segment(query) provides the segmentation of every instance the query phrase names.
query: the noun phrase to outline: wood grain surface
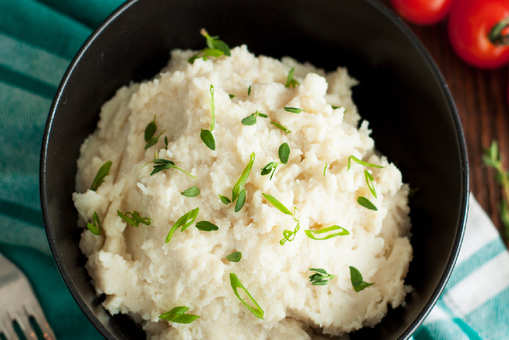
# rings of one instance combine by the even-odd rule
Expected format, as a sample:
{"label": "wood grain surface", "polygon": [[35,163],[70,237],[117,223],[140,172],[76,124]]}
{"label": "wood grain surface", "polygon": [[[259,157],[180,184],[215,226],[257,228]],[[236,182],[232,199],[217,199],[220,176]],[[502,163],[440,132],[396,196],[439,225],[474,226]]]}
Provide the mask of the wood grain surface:
{"label": "wood grain surface", "polygon": [[[495,70],[482,70],[471,67],[456,56],[448,40],[446,22],[434,26],[422,27],[410,25],[429,51],[446,79],[456,103],[463,124],[468,150],[470,166],[470,177],[471,190],[481,205],[486,211],[498,229],[503,235],[503,227],[499,215],[500,203],[502,199],[502,192],[494,177],[496,173],[482,164],[482,158],[483,150],[489,146],[492,140],[498,140],[505,168],[509,168],[509,105],[507,99],[507,90],[509,75],[507,68],[502,68]],[[506,236],[505,241],[509,246],[509,240]]]}

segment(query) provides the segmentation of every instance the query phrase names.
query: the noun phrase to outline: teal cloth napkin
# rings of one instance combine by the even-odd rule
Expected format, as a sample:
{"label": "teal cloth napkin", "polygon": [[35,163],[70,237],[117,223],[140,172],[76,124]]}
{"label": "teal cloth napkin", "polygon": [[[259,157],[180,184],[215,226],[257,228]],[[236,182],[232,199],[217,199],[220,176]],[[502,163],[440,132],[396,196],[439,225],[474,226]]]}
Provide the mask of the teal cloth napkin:
{"label": "teal cloth napkin", "polygon": [[[51,102],[63,73],[76,52],[95,27],[124,0],[0,0],[0,251],[19,266],[29,278],[53,329],[59,339],[85,339],[90,340],[102,338],[79,309],[64,284],[53,262],[44,233],[40,208],[38,184],[39,154],[43,130]],[[458,263],[443,295],[424,323],[413,336],[415,340],[444,339],[509,339],[509,255],[491,222],[472,197],[469,221],[464,242]]]}

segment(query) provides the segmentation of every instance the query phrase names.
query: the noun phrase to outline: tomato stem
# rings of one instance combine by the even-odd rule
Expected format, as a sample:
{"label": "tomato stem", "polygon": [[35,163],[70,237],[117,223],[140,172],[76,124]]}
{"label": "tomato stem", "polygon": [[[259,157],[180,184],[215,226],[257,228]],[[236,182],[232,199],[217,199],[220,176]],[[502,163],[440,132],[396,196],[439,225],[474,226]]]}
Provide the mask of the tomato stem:
{"label": "tomato stem", "polygon": [[507,34],[503,34],[503,32],[509,25],[509,17],[508,17],[504,19],[495,24],[491,30],[488,36],[491,42],[496,45],[509,45],[509,35]]}

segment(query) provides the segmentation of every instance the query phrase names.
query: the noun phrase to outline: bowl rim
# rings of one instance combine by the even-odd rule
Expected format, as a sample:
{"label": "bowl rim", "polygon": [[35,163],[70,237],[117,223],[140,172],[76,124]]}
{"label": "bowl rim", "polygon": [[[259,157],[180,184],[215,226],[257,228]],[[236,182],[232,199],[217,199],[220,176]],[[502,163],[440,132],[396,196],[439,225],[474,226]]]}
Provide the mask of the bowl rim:
{"label": "bowl rim", "polygon": [[[408,339],[423,322],[441,295],[448,281],[458,257],[465,230],[469,206],[469,166],[467,148],[464,134],[457,108],[444,77],[434,60],[421,42],[409,26],[388,7],[378,0],[362,0],[388,19],[408,40],[429,66],[434,77],[440,85],[440,90],[448,105],[456,132],[455,140],[459,148],[459,158],[462,167],[460,175],[462,179],[460,190],[462,198],[457,224],[457,230],[445,269],[438,284],[424,307],[402,333],[399,339]],[[85,41],[71,61],[63,76],[51,105],[45,126],[40,155],[39,181],[40,185],[40,198],[44,225],[48,241],[59,272],[63,279],[73,298],[87,318],[102,335],[109,340],[119,340],[109,332],[101,321],[95,316],[82,299],[71,277],[64,269],[62,263],[62,258],[57,249],[53,232],[49,225],[48,216],[47,178],[47,161],[49,142],[53,128],[54,119],[64,92],[74,71],[89,48],[106,28],[132,6],[142,0],[129,0],[116,9],[101,23]]]}

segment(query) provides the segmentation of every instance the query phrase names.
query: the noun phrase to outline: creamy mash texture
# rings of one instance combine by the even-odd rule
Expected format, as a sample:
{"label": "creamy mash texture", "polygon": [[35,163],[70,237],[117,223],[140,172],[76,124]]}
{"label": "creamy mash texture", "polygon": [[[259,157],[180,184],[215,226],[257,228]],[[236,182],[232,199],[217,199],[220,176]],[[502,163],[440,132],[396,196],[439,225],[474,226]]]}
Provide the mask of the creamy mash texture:
{"label": "creamy mash texture", "polygon": [[[127,313],[141,324],[151,339],[310,339],[312,332],[337,335],[379,323],[390,307],[400,306],[410,289],[404,281],[412,255],[407,185],[402,182],[402,174],[387,158],[377,153],[366,121],[361,121],[351,96],[351,89],[356,83],[342,67],[329,74],[308,64],[301,64],[290,58],[276,59],[251,54],[244,45],[231,50],[231,56],[188,61],[193,51],[173,50],[169,64],[152,80],[123,87],[102,107],[98,129],[82,144],[73,199],[83,227],[98,213],[102,234],[95,235],[85,228],[79,246],[88,259],[86,266],[98,294],[105,294],[104,307],[112,314]],[[245,187],[247,192],[246,203],[240,211],[234,212],[234,204],[224,205],[217,195],[231,196],[233,187],[248,162],[251,153],[255,153],[255,161]],[[180,216],[199,207],[198,221],[209,221],[218,226],[217,231],[201,231],[192,225],[182,232],[177,230],[168,244],[165,239],[171,227]],[[264,319],[256,318],[233,294],[229,274],[235,274],[264,311]],[[284,229],[294,230],[294,220],[268,203],[261,193],[270,194],[294,211],[302,226],[293,240],[280,245]],[[348,230],[350,234],[323,240],[312,240],[303,231],[338,224]],[[184,306],[200,318],[189,324],[160,320],[159,316],[176,306]],[[200,139],[201,129],[209,129],[211,120],[210,85],[214,85],[216,150],[211,150]],[[278,147],[285,142],[290,146],[288,164],[280,164],[272,179],[261,175],[261,169],[271,161],[278,161]],[[196,177],[190,177],[173,168],[151,175],[154,157],[170,160]],[[152,220],[150,225],[130,226],[116,212],[136,211]],[[336,276],[323,286],[311,285],[309,268],[322,268]],[[358,292],[352,288],[349,266],[357,267],[365,281],[374,284]],[[107,161],[112,161],[111,171],[96,191],[89,189],[98,169]],[[144,130],[155,117],[159,142],[145,150]],[[258,117],[254,125],[242,125],[241,120],[257,110],[269,117]],[[348,159],[351,155],[384,168],[368,168],[354,161],[347,169]],[[356,202],[359,196],[367,197],[379,210],[370,210]],[[186,197],[180,193],[193,185],[201,190],[197,197]],[[284,87],[291,67],[299,86]],[[243,253],[240,262],[230,262],[225,257],[235,251]],[[372,173],[376,199],[367,185],[365,172]],[[292,132],[286,133],[270,122],[274,120]],[[299,114],[286,111],[285,107],[302,108]]]}

